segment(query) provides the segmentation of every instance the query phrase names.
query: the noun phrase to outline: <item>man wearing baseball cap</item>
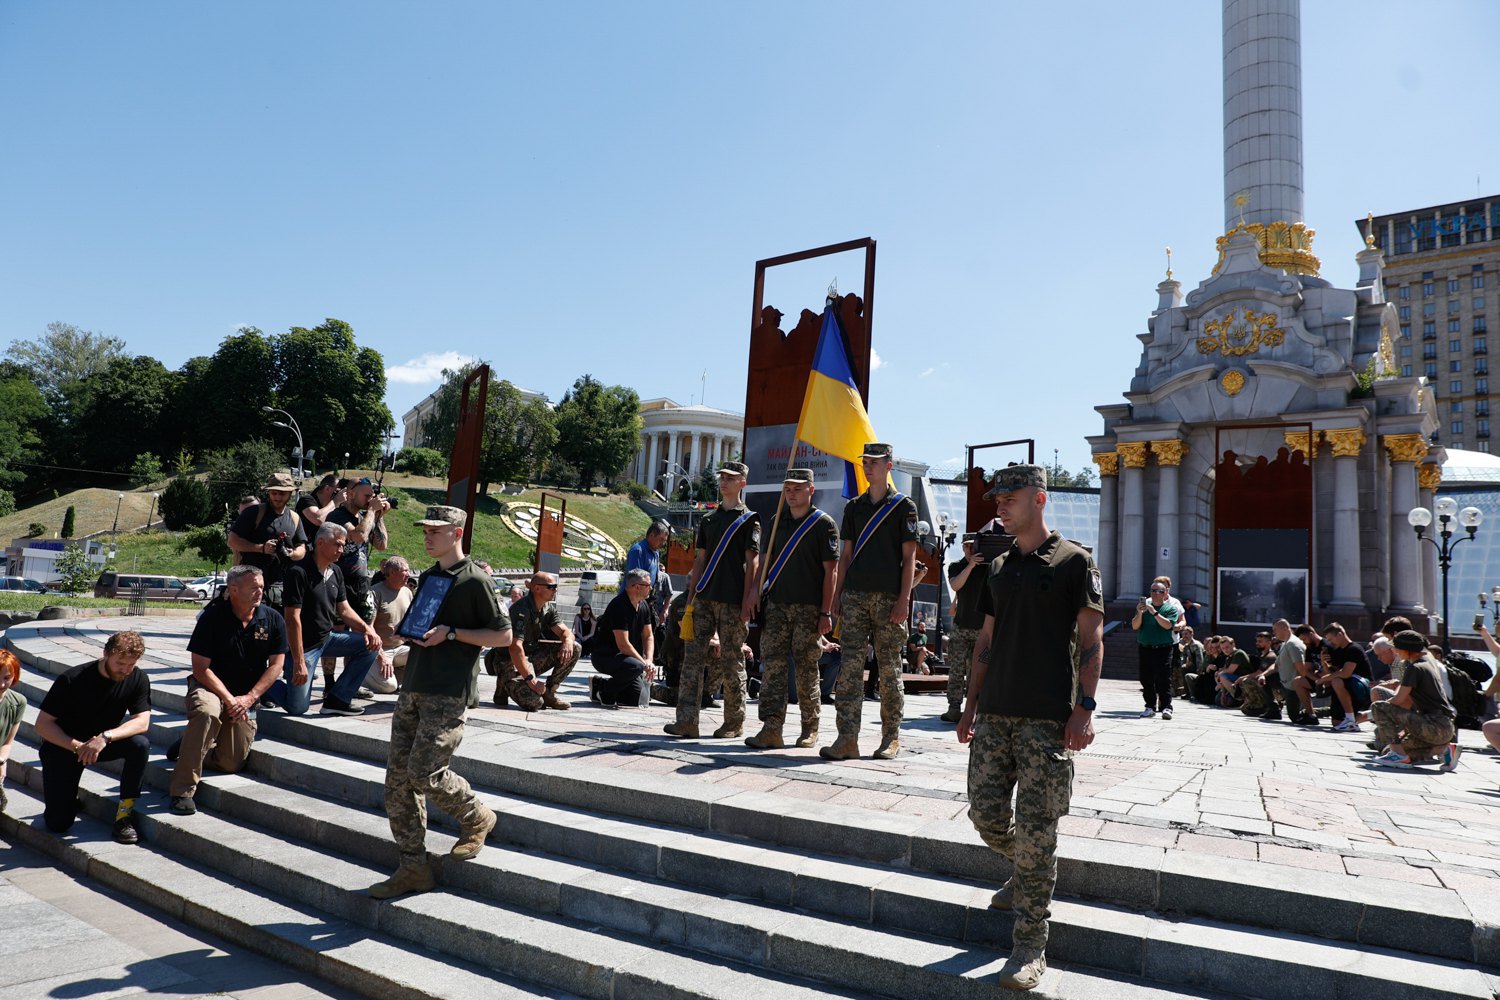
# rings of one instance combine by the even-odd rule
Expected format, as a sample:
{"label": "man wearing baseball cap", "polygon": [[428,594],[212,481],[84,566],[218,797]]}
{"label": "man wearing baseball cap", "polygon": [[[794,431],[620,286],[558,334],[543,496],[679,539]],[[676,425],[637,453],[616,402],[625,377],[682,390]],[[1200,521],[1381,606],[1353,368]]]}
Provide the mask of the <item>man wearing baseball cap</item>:
{"label": "man wearing baseball cap", "polygon": [[283,605],[282,584],[287,567],[303,559],[307,552],[307,538],[300,518],[288,505],[296,485],[288,473],[278,472],[270,475],[264,485],[265,501],[242,510],[231,525],[228,536],[228,545],[238,556],[237,563],[255,566],[261,570],[265,587],[265,603],[280,611]]}
{"label": "man wearing baseball cap", "polygon": [[[918,512],[914,501],[890,489],[893,447],[887,443],[866,443],[860,462],[869,489],[845,505],[840,532],[842,547],[838,568],[835,601],[840,613],[840,644],[851,653],[871,645],[875,652],[880,682],[882,741],[873,756],[888,760],[900,753],[899,733],[904,711],[902,680],[902,651],[906,638],[910,596],[916,577]],[[843,660],[835,692],[838,737],[831,746],[820,748],[820,757],[831,760],[845,760],[859,757],[858,737],[861,719],[863,657],[849,654]]]}
{"label": "man wearing baseball cap", "polygon": [[1046,527],[1047,477],[1042,467],[1026,464],[999,469],[986,496],[996,500],[998,521],[1015,540],[990,568],[985,617],[977,639],[966,704],[956,732],[960,743],[972,742],[968,775],[969,819],[987,845],[1013,863],[1013,875],[995,895],[990,906],[1014,911],[1011,956],[1000,972],[1000,985],[1017,990],[1035,989],[1045,971],[1051,900],[1057,877],[1056,851],[1058,818],[1068,813],[1074,770],[1072,754],[1093,742],[1094,696],[1102,667],[1103,594],[1101,578],[1088,551]]}
{"label": "man wearing baseball cap", "polygon": [[467,781],[452,770],[449,764],[462,739],[467,707],[476,684],[482,647],[508,647],[512,638],[510,621],[496,600],[492,581],[468,559],[460,544],[466,521],[465,510],[450,506],[430,506],[420,522],[425,549],[437,562],[425,572],[411,614],[424,605],[424,592],[433,586],[445,590],[429,627],[420,638],[412,638],[405,676],[393,716],[385,788],[385,806],[400,853],[400,868],[388,879],[370,888],[370,895],[380,900],[431,889],[435,883],[425,850],[426,818],[425,799],[429,798],[460,823],[460,837],[449,853],[454,860],[467,860],[480,852],[497,816],[473,793]]}

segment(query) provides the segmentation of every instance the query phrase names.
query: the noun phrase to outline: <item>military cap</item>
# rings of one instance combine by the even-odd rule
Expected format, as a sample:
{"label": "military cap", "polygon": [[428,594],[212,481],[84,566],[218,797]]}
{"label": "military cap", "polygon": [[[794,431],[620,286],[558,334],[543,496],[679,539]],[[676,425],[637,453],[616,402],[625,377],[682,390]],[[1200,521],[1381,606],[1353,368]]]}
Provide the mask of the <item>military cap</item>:
{"label": "military cap", "polygon": [[1404,630],[1397,633],[1392,641],[1396,649],[1411,652],[1420,652],[1426,650],[1428,644],[1426,637],[1414,630]]}
{"label": "military cap", "polygon": [[718,470],[718,474],[729,474],[744,477],[748,477],[748,466],[744,463],[736,461],[725,461]]}
{"label": "military cap", "polygon": [[1001,493],[1012,492],[1027,487],[1034,487],[1045,490],[1047,486],[1046,470],[1040,466],[1028,464],[1016,464],[995,471],[991,483],[991,488],[984,494],[988,498],[992,498]]}
{"label": "military cap", "polygon": [[464,509],[452,506],[438,505],[426,507],[425,518],[418,521],[416,525],[424,527],[429,526],[439,527],[452,525],[462,527],[466,522],[466,514]]}
{"label": "military cap", "polygon": [[784,482],[806,483],[810,484],[814,482],[814,473],[812,469],[804,468],[793,468],[787,470],[784,478]]}
{"label": "military cap", "polygon": [[282,472],[276,472],[269,475],[263,487],[264,490],[291,491],[295,489],[294,481],[288,473]]}
{"label": "military cap", "polygon": [[887,443],[866,443],[861,458],[884,458],[889,460],[893,458],[894,451],[893,446]]}

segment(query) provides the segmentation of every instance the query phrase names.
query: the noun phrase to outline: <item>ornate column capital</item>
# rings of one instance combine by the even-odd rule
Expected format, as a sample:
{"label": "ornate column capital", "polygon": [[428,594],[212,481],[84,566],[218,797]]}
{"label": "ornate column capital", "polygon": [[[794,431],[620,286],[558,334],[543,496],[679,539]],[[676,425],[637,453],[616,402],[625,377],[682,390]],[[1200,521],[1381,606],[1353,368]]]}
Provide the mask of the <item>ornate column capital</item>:
{"label": "ornate column capital", "polygon": [[1314,431],[1297,430],[1283,432],[1285,446],[1290,450],[1294,451],[1301,450],[1306,457],[1312,458],[1317,439],[1316,435],[1320,432]]}
{"label": "ornate column capital", "polygon": [[1176,439],[1164,439],[1150,442],[1151,451],[1156,455],[1159,464],[1163,466],[1178,466],[1189,450],[1188,442]]}
{"label": "ornate column capital", "polygon": [[1419,487],[1424,490],[1435,491],[1441,486],[1442,477],[1441,466],[1435,463],[1425,463],[1417,467]]}
{"label": "ornate column capital", "polygon": [[[1366,439],[1363,429],[1355,427],[1327,430],[1323,432],[1325,438],[1331,446],[1334,458],[1349,457],[1358,457]],[[1393,437],[1387,436],[1386,440],[1388,450]],[[1419,441],[1421,436],[1414,435]]]}
{"label": "ornate column capital", "polygon": [[1389,453],[1389,459],[1393,464],[1403,462],[1416,463],[1426,456],[1429,449],[1427,439],[1419,433],[1395,435],[1383,435],[1382,442]]}
{"label": "ornate column capital", "polygon": [[1101,478],[1118,476],[1119,452],[1108,452],[1094,453],[1091,458],[1099,466]]}
{"label": "ornate column capital", "polygon": [[1126,468],[1144,468],[1147,463],[1148,442],[1122,442],[1117,445],[1117,450]]}

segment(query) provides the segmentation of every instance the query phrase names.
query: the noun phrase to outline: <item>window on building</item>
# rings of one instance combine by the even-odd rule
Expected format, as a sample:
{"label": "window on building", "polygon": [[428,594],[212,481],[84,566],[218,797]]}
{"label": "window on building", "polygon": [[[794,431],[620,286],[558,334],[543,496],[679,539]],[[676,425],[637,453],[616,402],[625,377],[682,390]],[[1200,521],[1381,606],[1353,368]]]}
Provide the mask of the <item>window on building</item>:
{"label": "window on building", "polygon": [[1487,399],[1480,399],[1476,401],[1475,410],[1476,416],[1483,417],[1488,417],[1489,413],[1489,403]]}
{"label": "window on building", "polygon": [[1450,316],[1459,314],[1460,308],[1460,301],[1456,299],[1448,300],[1448,306],[1447,311]]}
{"label": "window on building", "polygon": [[1423,304],[1423,314],[1424,318],[1430,318],[1435,317],[1436,309],[1436,304],[1431,302]]}
{"label": "window on building", "polygon": [[1476,333],[1482,333],[1487,331],[1487,318],[1484,316],[1476,316],[1473,320],[1473,331]]}
{"label": "window on building", "polygon": [[1487,374],[1487,359],[1483,357],[1475,359],[1474,368],[1476,374]]}
{"label": "window on building", "polygon": [[1474,289],[1483,289],[1485,286],[1485,279],[1483,273],[1475,273],[1471,278],[1471,287]]}
{"label": "window on building", "polygon": [[1403,358],[1408,358],[1412,357],[1413,353],[1412,345],[1408,344],[1403,344],[1400,348],[1400,356]]}
{"label": "window on building", "polygon": [[[1422,273],[1423,289],[1423,297],[1430,297],[1433,293],[1433,286],[1434,272],[1429,272]],[[1430,238],[1428,241],[1430,245]]]}
{"label": "window on building", "polygon": [[1476,449],[1481,452],[1486,453],[1490,451],[1488,440],[1482,439],[1476,442]]}
{"label": "window on building", "polygon": [[1423,323],[1423,333],[1424,339],[1432,339],[1436,337],[1435,321],[1429,321]]}
{"label": "window on building", "polygon": [[1463,411],[1463,403],[1460,399],[1450,402],[1450,413],[1461,414]]}
{"label": "window on building", "polygon": [[[1448,322],[1448,333],[1457,333],[1461,332],[1461,320],[1456,317],[1454,318],[1450,318]],[[1453,347],[1449,349],[1457,350],[1457,347]]]}
{"label": "window on building", "polygon": [[1411,364],[1406,364],[1401,366],[1401,373],[1402,377],[1412,377],[1413,372],[1413,368]]}
{"label": "window on building", "polygon": [[1451,422],[1450,427],[1451,434],[1456,438],[1460,437],[1464,434],[1463,420],[1456,420]]}
{"label": "window on building", "polygon": [[1481,377],[1475,379],[1475,396],[1488,396],[1488,385],[1487,378]]}
{"label": "window on building", "polygon": [[1457,338],[1449,340],[1449,349],[1450,353],[1454,353],[1459,352],[1462,348],[1462,340]]}
{"label": "window on building", "polygon": [[1450,278],[1447,282],[1447,290],[1450,294],[1459,292],[1459,280],[1456,278]]}
{"label": "window on building", "polygon": [[1410,286],[1402,285],[1397,292],[1397,298],[1402,301],[1410,300]]}
{"label": "window on building", "polygon": [[1424,367],[1424,375],[1430,379],[1436,377],[1437,373],[1437,366],[1435,362],[1428,361]]}
{"label": "window on building", "polygon": [[1399,329],[1400,331],[1400,337],[1404,339],[1410,339],[1411,335],[1411,328],[1409,324],[1402,324]]}
{"label": "window on building", "polygon": [[1474,354],[1479,355],[1487,354],[1487,337],[1475,337],[1472,342],[1472,350]]}
{"label": "window on building", "polygon": [[1480,419],[1476,421],[1476,432],[1479,437],[1484,438],[1488,438],[1490,434],[1489,423],[1489,419]]}
{"label": "window on building", "polygon": [[1463,370],[1463,364],[1462,360],[1455,359],[1450,361],[1450,372],[1455,373],[1461,373]]}
{"label": "window on building", "polygon": [[1399,309],[1399,318],[1404,321],[1409,321],[1411,318],[1411,306],[1401,306]]}
{"label": "window on building", "polygon": [[1457,395],[1462,394],[1463,388],[1462,380],[1450,380],[1449,389],[1450,393]]}
{"label": "window on building", "polygon": [[1437,355],[1437,351],[1436,344],[1429,343],[1424,345],[1424,351],[1423,355],[1424,359],[1435,359]]}
{"label": "window on building", "polygon": [[1472,301],[1472,310],[1477,313],[1479,312],[1483,312],[1485,308],[1485,299],[1481,296],[1475,296]]}

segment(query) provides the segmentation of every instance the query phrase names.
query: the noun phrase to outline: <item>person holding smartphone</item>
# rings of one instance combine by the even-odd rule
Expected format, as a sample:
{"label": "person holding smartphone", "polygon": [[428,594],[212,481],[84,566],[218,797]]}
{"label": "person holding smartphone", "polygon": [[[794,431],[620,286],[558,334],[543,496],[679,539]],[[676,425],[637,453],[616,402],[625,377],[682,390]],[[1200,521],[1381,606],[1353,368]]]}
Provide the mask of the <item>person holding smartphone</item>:
{"label": "person holding smartphone", "polygon": [[1151,584],[1149,595],[1139,599],[1130,627],[1137,632],[1139,677],[1145,706],[1139,717],[1152,718],[1159,710],[1164,721],[1172,719],[1172,690],[1170,669],[1176,626],[1182,615],[1180,603],[1169,600],[1170,577],[1157,577]]}

